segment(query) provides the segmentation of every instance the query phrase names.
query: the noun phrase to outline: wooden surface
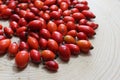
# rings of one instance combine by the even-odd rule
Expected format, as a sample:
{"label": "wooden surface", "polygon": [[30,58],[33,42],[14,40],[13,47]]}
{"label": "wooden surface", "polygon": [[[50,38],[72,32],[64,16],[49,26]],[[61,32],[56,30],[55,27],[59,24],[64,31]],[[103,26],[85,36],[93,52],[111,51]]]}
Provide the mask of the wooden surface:
{"label": "wooden surface", "polygon": [[[96,14],[97,18],[96,17],[95,22],[99,23],[99,28],[96,30],[97,34],[95,37],[95,39],[91,40],[95,48],[91,51],[91,55],[86,56],[80,55],[77,57],[72,57],[69,63],[64,63],[59,60],[57,60],[60,65],[58,66],[60,67],[58,71],[59,72],[54,73],[46,71],[41,64],[39,67],[32,65],[34,64],[29,64],[29,65],[26,69],[22,71],[18,71],[15,66],[14,61],[15,60],[10,59],[7,55],[0,57],[0,80],[120,80],[120,0],[87,0],[89,1],[89,5],[92,11]],[[7,26],[8,25],[7,22],[0,22],[3,24]]]}

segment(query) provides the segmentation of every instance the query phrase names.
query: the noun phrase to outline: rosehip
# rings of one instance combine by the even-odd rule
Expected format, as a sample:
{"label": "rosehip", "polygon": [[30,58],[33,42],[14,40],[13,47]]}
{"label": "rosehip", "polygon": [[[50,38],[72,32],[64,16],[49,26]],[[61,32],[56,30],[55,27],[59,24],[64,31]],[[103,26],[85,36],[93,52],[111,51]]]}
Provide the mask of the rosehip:
{"label": "rosehip", "polygon": [[57,55],[59,55],[61,60],[65,61],[69,61],[71,53],[70,50],[67,46],[63,45],[62,44],[59,48],[59,54]]}
{"label": "rosehip", "polygon": [[48,61],[46,62],[45,63],[45,67],[49,70],[53,71],[57,71],[59,67],[58,65],[59,64],[54,61]]}
{"label": "rosehip", "polygon": [[55,59],[55,54],[50,50],[44,50],[41,52],[41,56],[44,61],[50,61]]}
{"label": "rosehip", "polygon": [[16,56],[15,58],[15,62],[18,68],[22,69],[26,67],[29,61],[29,53],[26,51],[19,51]]}
{"label": "rosehip", "polygon": [[40,63],[41,61],[41,56],[39,51],[34,49],[33,48],[30,52],[30,55],[32,62],[36,63]]}

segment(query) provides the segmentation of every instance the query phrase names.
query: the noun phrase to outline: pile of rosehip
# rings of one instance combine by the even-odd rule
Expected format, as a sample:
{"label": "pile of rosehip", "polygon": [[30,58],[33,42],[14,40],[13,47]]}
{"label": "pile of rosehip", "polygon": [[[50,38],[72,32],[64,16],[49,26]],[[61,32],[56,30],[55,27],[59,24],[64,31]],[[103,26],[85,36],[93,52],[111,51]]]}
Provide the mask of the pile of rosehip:
{"label": "pile of rosehip", "polygon": [[[88,2],[85,0],[80,0],[82,1],[76,0],[0,0],[0,19],[3,20],[9,20],[9,27],[4,27],[1,23],[0,26],[0,55],[4,55],[6,53],[11,57],[15,57],[15,61],[16,65],[19,69],[24,69],[30,61],[36,64],[43,63],[45,67],[49,70],[53,71],[57,71],[59,67],[58,64],[55,59],[59,58],[63,61],[68,62],[70,59],[71,55],[79,55],[80,53],[85,54],[89,54],[89,52],[93,47],[89,40],[91,38],[95,35],[95,29],[99,26],[91,20],[95,18],[95,16],[89,9]],[[11,39],[13,36],[19,38],[19,42],[12,42]]]}

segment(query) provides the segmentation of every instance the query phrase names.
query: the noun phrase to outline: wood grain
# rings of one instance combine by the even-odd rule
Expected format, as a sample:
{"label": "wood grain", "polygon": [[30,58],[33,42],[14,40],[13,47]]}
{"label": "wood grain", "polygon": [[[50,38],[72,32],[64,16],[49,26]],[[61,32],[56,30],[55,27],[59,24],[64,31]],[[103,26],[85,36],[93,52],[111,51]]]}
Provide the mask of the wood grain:
{"label": "wood grain", "polygon": [[[36,66],[31,63],[29,65],[26,69],[22,71],[18,71],[15,66],[14,61],[14,59],[10,59],[7,55],[0,57],[0,80],[120,80],[120,9],[120,0],[87,0],[89,1],[89,5],[92,11],[96,14],[97,18],[96,17],[95,22],[99,23],[99,28],[96,30],[97,34],[94,39],[91,40],[95,48],[91,51],[91,55],[83,56],[85,55],[80,55],[77,57],[72,57],[69,63],[64,63],[59,60],[59,59],[57,60],[60,65],[59,71],[55,73],[51,72],[48,72],[48,71],[44,69],[42,65]],[[0,21],[0,23],[5,24],[3,25],[8,26],[8,22],[4,21]],[[17,39],[12,39],[15,40]]]}

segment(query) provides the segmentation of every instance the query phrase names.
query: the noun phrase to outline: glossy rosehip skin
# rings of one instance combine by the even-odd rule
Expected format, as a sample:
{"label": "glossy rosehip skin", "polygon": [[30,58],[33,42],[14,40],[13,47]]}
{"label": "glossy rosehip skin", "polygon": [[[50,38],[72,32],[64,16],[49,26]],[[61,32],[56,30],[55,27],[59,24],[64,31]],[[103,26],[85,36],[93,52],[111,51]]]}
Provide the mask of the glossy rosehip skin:
{"label": "glossy rosehip skin", "polygon": [[33,63],[37,63],[37,64],[41,62],[41,56],[39,51],[34,49],[33,48],[30,52],[30,57]]}
{"label": "glossy rosehip skin", "polygon": [[55,58],[55,54],[50,50],[43,50],[41,53],[42,60],[47,61],[54,60]]}
{"label": "glossy rosehip skin", "polygon": [[74,44],[64,44],[70,49],[71,53],[71,54],[76,55],[80,54],[80,50],[79,46],[78,46]]}
{"label": "glossy rosehip skin", "polygon": [[49,49],[54,52],[56,52],[58,49],[58,44],[55,40],[51,39],[49,39],[47,45],[48,49]]}
{"label": "glossy rosehip skin", "polygon": [[53,39],[58,43],[62,43],[63,41],[63,37],[61,33],[57,31],[54,31],[52,34],[52,39]]}
{"label": "glossy rosehip skin", "polygon": [[0,40],[0,55],[1,55],[5,54],[11,42],[11,40],[9,39],[2,39],[4,40]]}
{"label": "glossy rosehip skin", "polygon": [[46,63],[45,61],[45,66],[48,70],[53,71],[57,71],[59,67],[57,62],[53,61],[47,61]]}
{"label": "glossy rosehip skin", "polygon": [[18,45],[16,42],[14,42],[10,44],[8,50],[9,55],[12,56],[16,56],[16,55],[18,51],[19,46]]}
{"label": "glossy rosehip skin", "polygon": [[89,52],[92,47],[91,43],[87,40],[78,40],[76,44],[80,47],[81,51],[81,52],[85,53],[89,53]]}
{"label": "glossy rosehip skin", "polygon": [[15,62],[18,68],[22,69],[26,67],[29,61],[29,53],[26,51],[19,51],[15,57]]}
{"label": "glossy rosehip skin", "polygon": [[27,40],[28,45],[29,43],[30,48],[35,49],[37,50],[39,46],[38,41],[36,38],[29,36]]}
{"label": "glossy rosehip skin", "polygon": [[70,49],[65,45],[61,45],[59,48],[59,54],[58,54],[61,60],[65,61],[65,62],[69,61],[71,54]]}
{"label": "glossy rosehip skin", "polygon": [[47,44],[48,42],[45,38],[41,38],[40,37],[39,42],[40,49],[46,49],[47,48]]}

